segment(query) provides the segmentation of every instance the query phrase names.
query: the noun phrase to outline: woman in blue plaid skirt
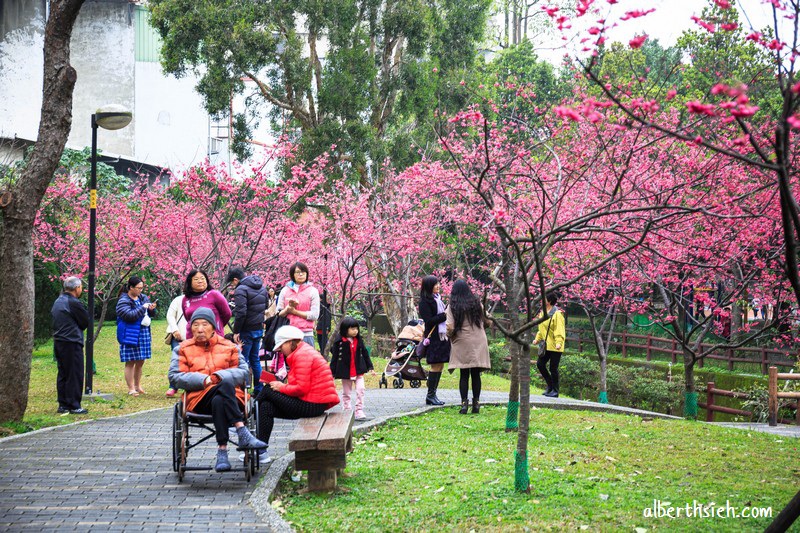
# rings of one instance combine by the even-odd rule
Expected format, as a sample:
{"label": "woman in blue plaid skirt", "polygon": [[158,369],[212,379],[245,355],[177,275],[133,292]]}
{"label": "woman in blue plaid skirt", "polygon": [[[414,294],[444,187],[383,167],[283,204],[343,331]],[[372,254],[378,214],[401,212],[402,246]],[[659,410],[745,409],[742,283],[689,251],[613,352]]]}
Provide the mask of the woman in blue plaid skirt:
{"label": "woman in blue plaid skirt", "polygon": [[137,396],[146,392],[141,388],[142,369],[145,360],[152,357],[150,325],[151,317],[155,315],[156,302],[150,302],[148,297],[142,293],[144,286],[142,279],[136,276],[132,276],[127,283],[127,292],[122,293],[116,306],[117,322],[117,339],[120,345],[120,359],[125,365],[125,378],[129,391],[128,395]]}

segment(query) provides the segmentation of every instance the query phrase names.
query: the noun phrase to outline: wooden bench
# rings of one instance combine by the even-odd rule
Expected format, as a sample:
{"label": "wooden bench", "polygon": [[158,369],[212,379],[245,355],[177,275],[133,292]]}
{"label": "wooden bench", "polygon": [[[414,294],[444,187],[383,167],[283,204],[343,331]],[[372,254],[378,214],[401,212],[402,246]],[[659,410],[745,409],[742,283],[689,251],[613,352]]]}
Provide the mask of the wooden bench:
{"label": "wooden bench", "polygon": [[337,472],[342,472],[346,465],[346,453],[352,451],[353,447],[352,437],[353,411],[345,411],[334,413],[327,413],[318,417],[300,419],[289,439],[289,451],[295,452],[295,469],[308,471],[308,491],[322,491],[335,489],[337,484]]}

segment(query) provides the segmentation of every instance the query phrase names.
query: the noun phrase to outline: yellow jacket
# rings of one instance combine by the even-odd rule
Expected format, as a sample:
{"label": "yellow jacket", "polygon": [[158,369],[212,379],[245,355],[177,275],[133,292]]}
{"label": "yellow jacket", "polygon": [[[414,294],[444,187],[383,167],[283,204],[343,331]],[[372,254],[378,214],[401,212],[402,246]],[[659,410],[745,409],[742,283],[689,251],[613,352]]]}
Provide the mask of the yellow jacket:
{"label": "yellow jacket", "polygon": [[[533,343],[535,346],[546,337],[547,351],[563,352],[565,347],[565,321],[563,312],[558,308],[553,316],[538,325],[538,331]],[[543,316],[540,312],[539,316]]]}

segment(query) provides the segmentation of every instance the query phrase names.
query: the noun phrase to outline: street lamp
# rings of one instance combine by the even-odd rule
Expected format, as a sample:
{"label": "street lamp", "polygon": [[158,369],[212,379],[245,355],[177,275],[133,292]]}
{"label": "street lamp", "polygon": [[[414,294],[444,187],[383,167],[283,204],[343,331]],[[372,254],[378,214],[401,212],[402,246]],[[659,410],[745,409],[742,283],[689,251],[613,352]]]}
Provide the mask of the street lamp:
{"label": "street lamp", "polygon": [[103,106],[91,115],[92,140],[91,161],[90,196],[89,258],[88,267],[88,306],[89,322],[86,341],[85,396],[91,396],[93,387],[93,367],[95,272],[96,238],[97,176],[97,133],[98,127],[109,130],[117,130],[125,127],[132,121],[132,113],[122,106],[112,104]]}

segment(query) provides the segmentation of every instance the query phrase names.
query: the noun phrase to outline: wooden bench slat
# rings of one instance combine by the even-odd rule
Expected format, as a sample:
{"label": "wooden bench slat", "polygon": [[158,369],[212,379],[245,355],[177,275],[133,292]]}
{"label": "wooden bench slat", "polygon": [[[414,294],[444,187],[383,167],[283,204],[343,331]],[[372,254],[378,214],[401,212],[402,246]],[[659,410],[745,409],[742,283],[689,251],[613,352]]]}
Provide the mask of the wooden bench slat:
{"label": "wooden bench slat", "polygon": [[351,433],[354,417],[352,410],[336,413],[329,413],[327,418],[318,436],[317,450],[338,450],[345,451],[348,439]]}
{"label": "wooden bench slat", "polygon": [[291,435],[289,439],[289,451],[297,451],[317,449],[317,441],[326,419],[326,414],[319,417],[309,418],[301,418]]}

